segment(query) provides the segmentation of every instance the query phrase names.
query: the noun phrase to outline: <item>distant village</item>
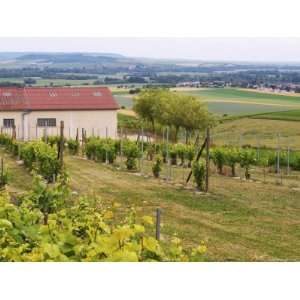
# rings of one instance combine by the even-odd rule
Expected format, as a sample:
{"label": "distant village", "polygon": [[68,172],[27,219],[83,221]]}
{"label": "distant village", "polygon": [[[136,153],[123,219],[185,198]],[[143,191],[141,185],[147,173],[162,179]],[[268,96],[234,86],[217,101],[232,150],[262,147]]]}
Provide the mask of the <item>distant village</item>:
{"label": "distant village", "polygon": [[259,85],[249,84],[240,86],[235,84],[228,83],[223,81],[202,82],[196,81],[190,81],[188,82],[181,82],[177,84],[176,83],[176,87],[181,87],[202,88],[217,88],[234,87],[238,87],[250,89],[255,89],[263,92],[284,93],[300,93],[300,84],[263,84]]}

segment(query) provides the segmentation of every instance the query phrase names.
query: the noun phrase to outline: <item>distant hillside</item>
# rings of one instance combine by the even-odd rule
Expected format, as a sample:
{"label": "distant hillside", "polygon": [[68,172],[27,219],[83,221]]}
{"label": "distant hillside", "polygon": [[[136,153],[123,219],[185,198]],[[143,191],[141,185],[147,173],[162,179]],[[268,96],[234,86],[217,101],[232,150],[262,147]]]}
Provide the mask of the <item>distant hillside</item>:
{"label": "distant hillside", "polygon": [[57,64],[62,63],[93,63],[114,62],[124,57],[122,55],[105,53],[98,54],[76,53],[29,53],[16,57],[16,60],[21,61],[37,61],[41,62]]}

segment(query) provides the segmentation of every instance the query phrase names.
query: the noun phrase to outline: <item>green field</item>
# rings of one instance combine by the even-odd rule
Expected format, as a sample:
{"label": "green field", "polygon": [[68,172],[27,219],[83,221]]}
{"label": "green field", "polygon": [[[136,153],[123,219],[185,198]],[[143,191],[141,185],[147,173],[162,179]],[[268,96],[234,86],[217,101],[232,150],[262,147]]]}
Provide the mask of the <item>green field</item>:
{"label": "green field", "polygon": [[234,100],[239,101],[253,101],[262,103],[281,104],[300,104],[300,96],[279,95],[277,94],[264,93],[253,91],[244,90],[233,88],[212,88],[208,89],[199,89],[199,91],[188,91],[187,93],[202,97],[208,100],[228,100],[229,102]]}
{"label": "green field", "polygon": [[260,119],[270,119],[277,120],[296,121],[300,121],[300,110],[290,110],[292,111],[287,111],[275,112],[253,116],[253,118]]}
{"label": "green field", "polygon": [[211,89],[204,89],[197,91],[196,90],[184,92],[192,95],[199,96],[202,100],[207,102],[209,110],[214,113],[222,115],[224,114],[233,115],[257,114],[267,112],[274,112],[291,110],[300,108],[300,96],[277,95],[268,93],[255,92],[231,88],[215,88]]}
{"label": "green field", "polygon": [[125,95],[114,94],[114,98],[116,99],[118,103],[121,107],[123,106],[128,109],[131,109],[133,104],[133,101],[131,97],[129,98],[127,94],[127,96]]}
{"label": "green field", "polygon": [[271,112],[269,111],[275,112],[279,112],[288,107],[277,106],[258,104],[241,103],[225,102],[213,102],[207,101],[207,106],[209,111],[218,115],[239,116],[266,113]]}

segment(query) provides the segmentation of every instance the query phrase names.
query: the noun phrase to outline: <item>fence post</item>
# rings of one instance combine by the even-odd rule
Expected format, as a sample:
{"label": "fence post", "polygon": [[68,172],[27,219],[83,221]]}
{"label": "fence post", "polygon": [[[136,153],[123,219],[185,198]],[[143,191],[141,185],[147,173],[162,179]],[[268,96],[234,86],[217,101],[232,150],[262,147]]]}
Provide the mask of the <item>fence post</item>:
{"label": "fence post", "polygon": [[[106,155],[105,159],[105,163],[108,164],[109,162],[108,163],[108,159],[107,146],[105,149],[105,155]],[[108,139],[108,127],[106,127],[106,143]]]}
{"label": "fence post", "polygon": [[122,169],[123,157],[123,142],[122,137],[123,139],[123,129],[121,126],[120,131],[120,155],[121,163],[121,167]]}
{"label": "fence post", "polygon": [[157,208],[156,211],[156,240],[160,240],[160,226],[161,216],[161,212],[159,208]]}
{"label": "fence post", "polygon": [[278,138],[277,147],[277,158],[276,173],[279,174],[280,172],[280,155],[279,140],[279,134],[277,134],[277,140]]}
{"label": "fence post", "polygon": [[85,135],[84,130],[84,128],[82,128],[81,138],[82,142],[81,144],[82,148],[82,156],[84,156],[84,150],[85,138],[84,133]]}
{"label": "fence post", "polygon": [[169,152],[169,127],[167,127],[166,130],[166,150],[167,154],[166,152],[167,160],[167,179],[168,181],[171,180],[171,164]]}
{"label": "fence post", "polygon": [[210,165],[210,159],[209,155],[210,147],[210,131],[209,126],[206,131],[206,172],[205,183],[206,181],[205,188],[205,192],[208,192],[209,190],[209,183]]}
{"label": "fence post", "polygon": [[141,143],[141,154],[140,167],[140,171],[142,175],[143,172],[143,164],[144,148],[144,132],[143,127],[142,125],[141,132],[142,136]]}
{"label": "fence post", "polygon": [[4,161],[2,157],[1,160],[1,186],[2,184],[2,183],[4,175]]}
{"label": "fence post", "polygon": [[287,152],[287,175],[290,175],[290,148],[288,145]]}
{"label": "fence post", "polygon": [[17,126],[13,125],[12,132],[12,139],[15,140],[16,138],[16,127]]}
{"label": "fence post", "polygon": [[64,167],[63,166],[63,158],[64,142],[64,121],[61,121],[60,124],[60,137],[59,148],[58,157],[60,165],[60,168]]}

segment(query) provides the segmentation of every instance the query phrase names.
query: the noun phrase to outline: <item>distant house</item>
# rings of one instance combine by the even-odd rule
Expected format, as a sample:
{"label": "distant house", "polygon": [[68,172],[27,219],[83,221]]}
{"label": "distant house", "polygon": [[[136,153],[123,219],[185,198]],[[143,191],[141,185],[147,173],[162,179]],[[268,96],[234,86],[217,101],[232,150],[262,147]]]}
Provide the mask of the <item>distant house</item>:
{"label": "distant house", "polygon": [[15,87],[0,87],[0,124],[2,132],[11,132],[15,126],[17,138],[27,140],[40,138],[46,131],[48,135],[55,135],[59,133],[60,121],[64,121],[65,131],[65,136],[75,138],[77,130],[81,133],[83,128],[88,135],[115,137],[117,129],[117,113],[118,105],[108,88],[104,87],[28,87],[21,88]]}

